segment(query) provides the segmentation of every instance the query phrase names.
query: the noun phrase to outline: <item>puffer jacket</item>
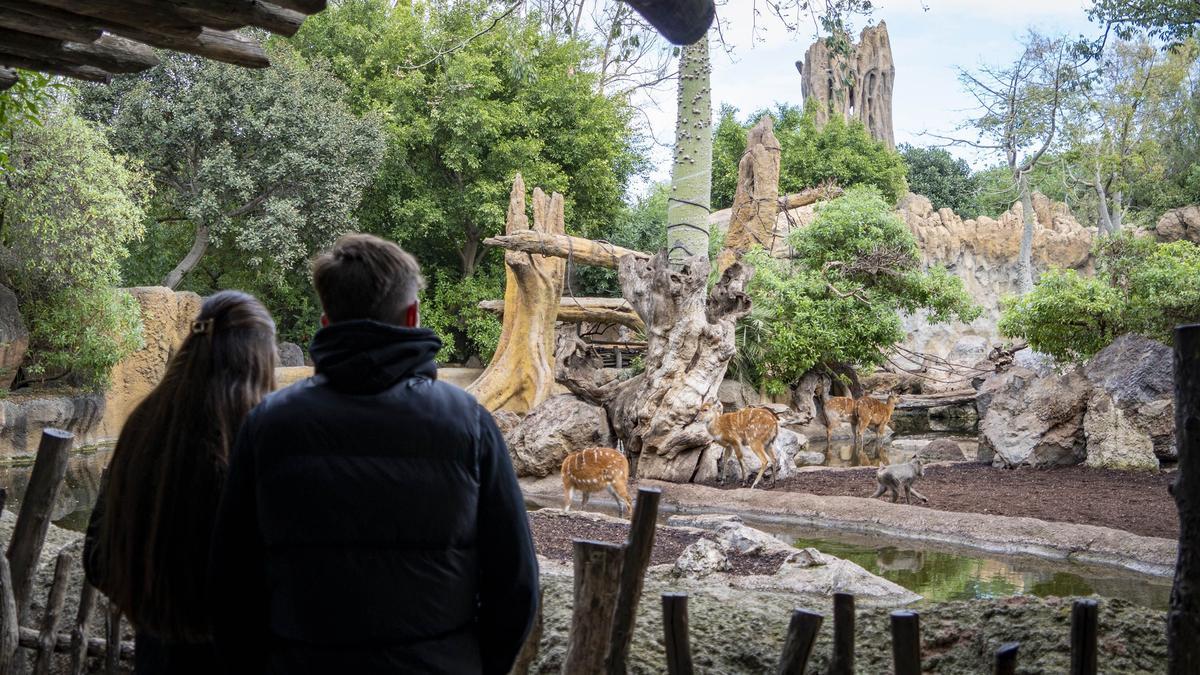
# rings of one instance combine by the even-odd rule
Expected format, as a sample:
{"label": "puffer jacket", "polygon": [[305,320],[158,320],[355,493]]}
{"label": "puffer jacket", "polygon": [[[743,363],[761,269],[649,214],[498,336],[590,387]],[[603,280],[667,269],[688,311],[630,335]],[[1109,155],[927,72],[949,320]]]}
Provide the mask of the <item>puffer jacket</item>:
{"label": "puffer jacket", "polygon": [[434,357],[442,344],[429,329],[396,327],[371,321],[348,321],[319,330],[310,348],[316,375],[271,395],[250,414],[236,442],[214,534],[211,583],[217,649],[232,673],[507,673],[532,623],[537,603],[537,565],[524,504],[506,447],[490,413],[463,390],[436,380]]}

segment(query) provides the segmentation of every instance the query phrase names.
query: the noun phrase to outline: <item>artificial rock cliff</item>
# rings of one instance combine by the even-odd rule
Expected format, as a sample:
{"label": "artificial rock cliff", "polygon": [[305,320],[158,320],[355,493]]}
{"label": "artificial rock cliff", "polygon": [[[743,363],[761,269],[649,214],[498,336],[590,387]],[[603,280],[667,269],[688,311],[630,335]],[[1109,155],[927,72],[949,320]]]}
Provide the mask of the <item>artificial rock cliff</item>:
{"label": "artificial rock cliff", "polygon": [[892,113],[892,101],[895,71],[886,24],[881,22],[863,29],[858,43],[851,45],[849,55],[843,55],[832,52],[825,38],[819,39],[808,48],[803,62],[795,62],[802,78],[802,94],[805,100],[813,97],[817,102],[817,122],[822,125],[834,114],[840,115],[848,121],[854,119],[861,121],[875,139],[885,142],[889,148],[895,147]]}

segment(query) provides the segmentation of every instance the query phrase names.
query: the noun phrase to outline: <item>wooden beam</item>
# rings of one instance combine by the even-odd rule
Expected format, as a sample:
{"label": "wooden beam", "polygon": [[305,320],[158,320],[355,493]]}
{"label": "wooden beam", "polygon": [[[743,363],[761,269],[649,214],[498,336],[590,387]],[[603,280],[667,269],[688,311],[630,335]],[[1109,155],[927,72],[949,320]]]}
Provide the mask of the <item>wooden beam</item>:
{"label": "wooden beam", "polygon": [[800,192],[783,196],[779,198],[780,209],[789,210],[821,201],[833,200],[843,194],[843,189],[834,185],[804,189]]}
{"label": "wooden beam", "polygon": [[253,68],[264,68],[270,66],[270,61],[262,47],[256,42],[235,33],[204,28],[197,35],[185,37],[155,33],[132,27],[115,26],[112,32],[156,47],[188,53],[230,64]]}
{"label": "wooden beam", "polygon": [[617,246],[604,242],[566,235],[548,235],[530,231],[521,231],[513,233],[485,239],[483,244],[518,251],[565,258],[577,264],[605,267],[616,269],[620,259],[626,255],[632,255],[642,260],[650,260],[650,254]]}
{"label": "wooden beam", "polygon": [[[201,26],[182,16],[170,6],[160,3],[149,4],[125,0],[38,0],[30,3],[119,24],[157,32],[181,34],[194,34],[199,32]],[[236,26],[232,24],[228,26],[215,26],[219,28]]]}
{"label": "wooden beam", "polygon": [[324,10],[327,6],[327,0],[275,0],[273,4],[288,9],[290,9],[311,15]]}
{"label": "wooden beam", "polygon": [[66,40],[83,43],[89,43],[101,38],[102,32],[99,27],[78,22],[68,22],[52,19],[9,8],[4,8],[0,3],[0,27],[22,32],[60,40]]}
{"label": "wooden beam", "polygon": [[[560,302],[556,321],[567,323],[617,324],[626,326],[635,330],[644,331],[645,326],[642,320],[634,311],[627,301],[622,299],[598,298],[577,298],[563,297]],[[480,308],[498,315],[503,316],[503,301],[495,300],[486,300],[479,303]]]}
{"label": "wooden beam", "polygon": [[127,39],[114,36],[104,36],[92,43],[69,42],[0,28],[0,48],[9,53],[36,59],[44,59],[86,66],[92,66],[114,73],[140,72],[159,64],[158,58],[149,47]]}
{"label": "wooden beam", "polygon": [[0,91],[5,90],[15,85],[19,79],[19,76],[14,69],[6,68],[0,68]]}
{"label": "wooden beam", "polygon": [[243,26],[252,26],[264,29],[270,32],[290,37],[298,31],[306,16],[305,14],[270,3],[253,0],[170,0],[170,4],[174,5],[181,16],[193,20],[197,23],[210,26],[228,22],[235,22]]}
{"label": "wooden beam", "polygon": [[73,64],[45,59],[35,59],[13,54],[3,51],[6,47],[0,44],[0,66],[6,66],[39,71],[92,82],[107,83],[111,81],[112,74],[101,69],[90,66]]}

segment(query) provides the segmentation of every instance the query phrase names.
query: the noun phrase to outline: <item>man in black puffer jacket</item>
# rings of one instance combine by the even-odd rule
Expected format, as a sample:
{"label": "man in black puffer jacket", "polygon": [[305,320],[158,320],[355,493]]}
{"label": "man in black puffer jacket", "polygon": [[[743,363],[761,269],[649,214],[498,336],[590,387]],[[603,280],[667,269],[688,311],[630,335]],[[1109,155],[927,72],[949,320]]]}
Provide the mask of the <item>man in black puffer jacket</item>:
{"label": "man in black puffer jacket", "polygon": [[461,389],[436,381],[435,356],[442,344],[432,331],[418,326],[416,297],[422,280],[415,260],[396,245],[368,235],[348,235],[313,263],[314,282],[325,313],[310,349],[316,375],[270,396],[247,417],[233,452],[213,545],[214,626],[218,650],[232,672],[253,674],[504,673],[509,670],[531,626],[537,603],[537,566],[524,504],[505,444],[489,412]]}

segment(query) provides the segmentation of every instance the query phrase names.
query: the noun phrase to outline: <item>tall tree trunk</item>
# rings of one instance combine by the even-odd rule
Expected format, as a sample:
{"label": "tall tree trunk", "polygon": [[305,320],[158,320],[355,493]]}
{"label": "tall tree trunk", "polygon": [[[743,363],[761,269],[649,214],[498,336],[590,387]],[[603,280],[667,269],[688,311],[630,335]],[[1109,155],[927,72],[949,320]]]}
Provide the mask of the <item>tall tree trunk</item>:
{"label": "tall tree trunk", "polygon": [[1113,205],[1111,211],[1111,233],[1116,234],[1122,229],[1123,223],[1123,214],[1124,210],[1123,201],[1123,192],[1119,190],[1114,194],[1113,201]]}
{"label": "tall tree trunk", "polygon": [[162,285],[174,290],[186,275],[194,269],[202,258],[209,244],[210,238],[210,229],[208,225],[198,224],[196,230],[195,238],[192,246],[183,259],[167,275],[162,282]]}
{"label": "tall tree trunk", "polygon": [[1017,269],[1018,273],[1018,295],[1024,295],[1030,292],[1033,287],[1031,254],[1033,234],[1036,218],[1026,172],[1022,171],[1019,175],[1018,184],[1022,204],[1023,220],[1024,225],[1021,239]]}
{"label": "tall tree trunk", "polygon": [[780,209],[779,184],[782,146],[773,132],[774,119],[768,115],[763,117],[748,134],[746,150],[739,163],[737,183],[723,249],[717,259],[718,268],[721,272],[753,246],[761,246],[769,253],[776,254],[783,234],[777,232],[777,217]]}
{"label": "tall tree trunk", "polygon": [[[509,250],[505,252],[506,282],[502,333],[496,351],[487,368],[468,389],[483,406],[493,411],[503,409],[524,414],[550,396],[556,383],[553,359],[556,321],[563,285],[566,259]],[[563,195],[556,193],[549,197],[539,188],[535,188],[533,196],[534,216],[533,231],[548,235],[564,234]],[[507,235],[529,230],[529,222],[525,212],[525,186],[519,173],[511,189],[506,228]]]}
{"label": "tall tree trunk", "polygon": [[478,231],[474,226],[468,225],[465,230],[465,240],[462,247],[459,251],[462,275],[464,279],[472,276],[475,271],[482,239]]}
{"label": "tall tree trunk", "polygon": [[1115,230],[1108,204],[1108,196],[1105,191],[1103,184],[1098,180],[1093,185],[1098,201],[1099,229],[1099,233],[1103,235],[1115,233]]}
{"label": "tall tree trunk", "polygon": [[671,266],[678,269],[691,257],[708,255],[712,159],[710,65],[708,35],[682,49],[680,61],[675,151],[667,218],[667,240],[668,256]]}

